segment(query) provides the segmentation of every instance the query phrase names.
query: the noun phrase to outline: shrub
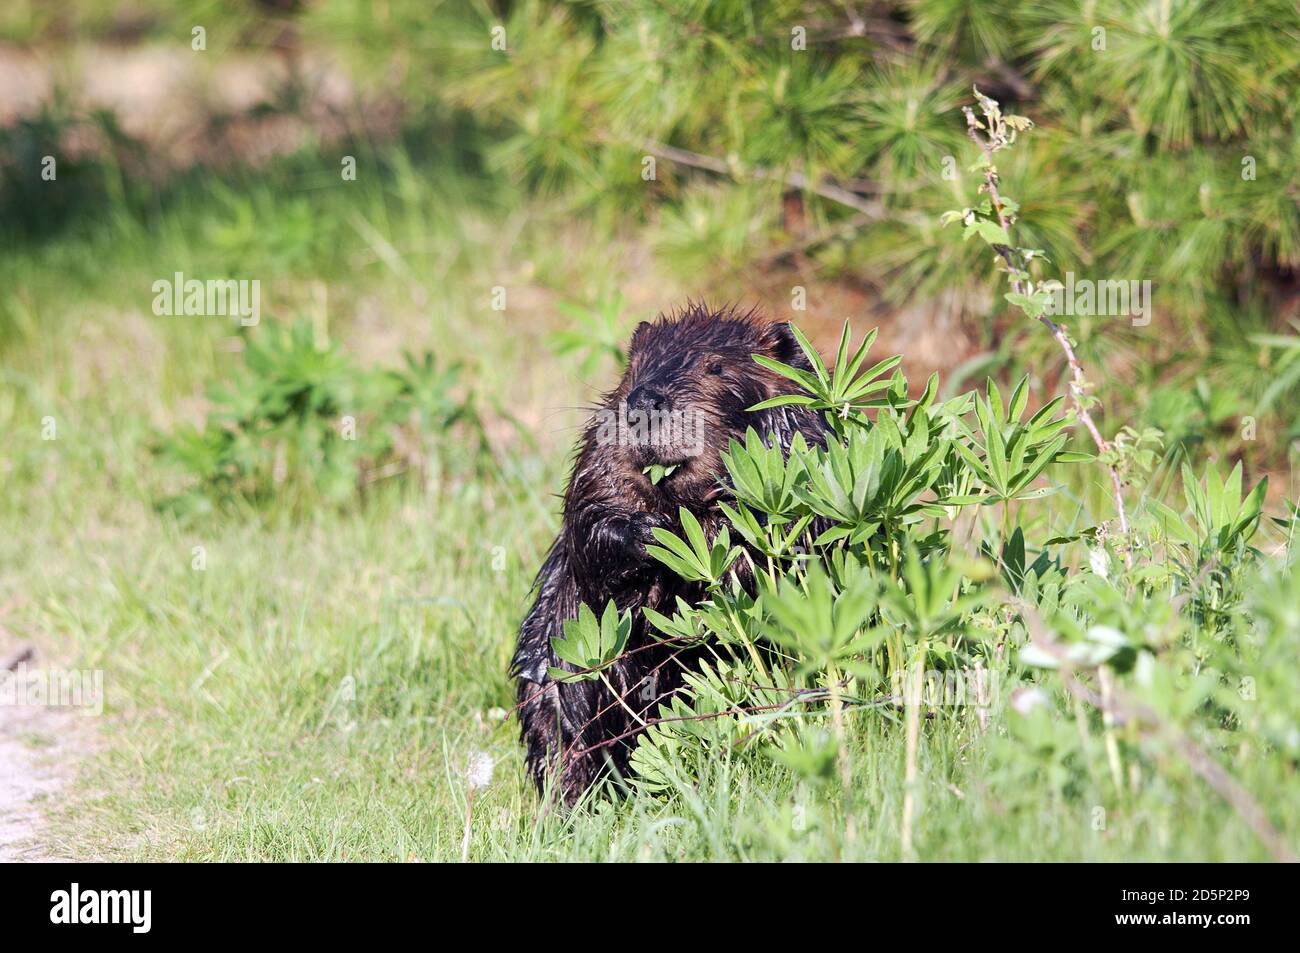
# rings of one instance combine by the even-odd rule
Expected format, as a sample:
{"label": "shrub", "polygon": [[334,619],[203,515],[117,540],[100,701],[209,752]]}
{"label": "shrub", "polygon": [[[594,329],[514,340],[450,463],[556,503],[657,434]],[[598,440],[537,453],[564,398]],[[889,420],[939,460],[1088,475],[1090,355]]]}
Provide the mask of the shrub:
{"label": "shrub", "polygon": [[[710,542],[683,509],[684,537],[658,529],[652,553],[679,575],[708,585],[708,599],[668,615],[645,610],[662,639],[707,645],[715,659],[663,702],[633,752],[631,785],[653,796],[672,797],[691,791],[721,758],[774,760],[796,779],[829,790],[829,802],[851,810],[862,719],[904,720],[909,784],[930,724],[944,722],[972,743],[986,742],[994,765],[989,782],[1013,794],[1029,776],[1047,779],[1056,794],[1085,806],[1115,798],[1137,801],[1179,773],[1180,756],[1227,797],[1216,758],[1238,762],[1248,740],[1295,762],[1296,733],[1288,727],[1300,681],[1276,656],[1300,631],[1287,607],[1297,574],[1259,562],[1262,483],[1247,491],[1238,468],[1226,480],[1212,467],[1184,474],[1184,507],[1149,499],[1129,536],[1139,557],[1126,569],[1119,536],[1106,522],[1071,533],[1053,533],[1049,496],[1063,492],[1062,480],[1084,463],[1064,449],[1059,433],[1073,421],[1052,402],[1030,414],[1021,383],[1007,402],[991,380],[984,390],[937,403],[931,389],[914,401],[896,370],[872,413],[850,399],[831,414],[838,427],[826,448],[797,445],[786,458],[751,430],[744,445],[733,442],[725,458],[736,488],[726,531]],[[806,399],[844,385],[846,364],[817,369]],[[753,597],[740,586],[735,570],[741,561],[752,561],[758,587]],[[1276,597],[1245,598],[1263,574]],[[1261,835],[1279,857],[1286,846],[1266,829]],[[1257,678],[1268,681],[1268,700],[1254,692]],[[1099,792],[1097,778],[1110,778],[1111,790]],[[814,517],[829,528],[813,534]]]}
{"label": "shrub", "polygon": [[481,458],[488,450],[473,394],[462,396],[458,384],[460,364],[440,368],[430,352],[417,356],[407,353],[400,369],[362,370],[335,342],[324,339],[311,322],[300,321],[290,326],[269,324],[245,338],[245,369],[236,379],[209,387],[210,411],[203,427],[183,426],[158,441],[157,454],[184,475],[185,487],[162,502],[181,514],[196,514],[239,499],[257,505],[276,499],[291,505],[319,500],[341,505],[378,481],[401,476],[422,479],[437,438],[454,431],[459,445],[469,447],[471,461]]}
{"label": "shrub", "polygon": [[[1052,797],[1087,805],[1141,802],[1196,775],[1237,811],[1276,858],[1295,856],[1264,811],[1223,765],[1224,760],[1258,775],[1265,765],[1296,765],[1292,710],[1300,680],[1276,655],[1297,639],[1296,613],[1281,609],[1298,576],[1258,549],[1267,480],[1247,488],[1239,463],[1225,479],[1215,466],[1182,468],[1182,506],[1148,491],[1133,508],[1124,489],[1153,466],[1160,433],[1128,430],[1108,442],[1091,418],[1096,407],[1066,330],[1043,314],[1051,279],[1038,279],[1043,254],[1014,245],[1016,202],[1000,192],[993,157],[1030,124],[981,96],[982,117],[967,113],[972,136],[987,143],[977,167],[986,180],[980,203],[949,216],[992,247],[1013,288],[1006,298],[1054,336],[1072,366],[1071,404],[1058,397],[1031,411],[1027,378],[1004,396],[997,383],[940,402],[937,376],[915,398],[894,356],[863,370],[874,331],[854,350],[847,322],[830,368],[801,334],[811,373],[756,355],[755,360],[795,381],[803,392],[757,405],[800,404],[822,411],[831,429],[826,447],[794,442],[788,454],[753,429],[723,455],[733,492],[723,509],[730,526],[709,541],[687,509],[679,514],[684,537],[657,528],[650,554],[684,578],[707,586],[703,602],[645,615],[665,640],[707,645],[715,659],[664,701],[637,741],[630,784],[658,797],[688,796],[721,758],[772,759],[806,785],[828,788],[830,805],[851,813],[863,721],[902,714],[906,735],[900,851],[912,855],[919,754],[932,724],[944,723],[991,758],[990,779],[1008,809],[1035,809],[1018,794],[1043,778]],[[1085,477],[1087,462],[1107,474],[1115,517],[1069,529],[1059,500]],[[1100,450],[1096,457],[1067,449],[1070,427],[1081,422]],[[623,649],[607,638],[586,662],[602,666]],[[1259,584],[1282,597],[1278,605],[1245,596]],[[748,562],[757,583],[748,593],[736,573]],[[1273,523],[1291,536],[1297,528],[1294,513]],[[1256,692],[1261,678],[1270,686],[1267,700]]]}

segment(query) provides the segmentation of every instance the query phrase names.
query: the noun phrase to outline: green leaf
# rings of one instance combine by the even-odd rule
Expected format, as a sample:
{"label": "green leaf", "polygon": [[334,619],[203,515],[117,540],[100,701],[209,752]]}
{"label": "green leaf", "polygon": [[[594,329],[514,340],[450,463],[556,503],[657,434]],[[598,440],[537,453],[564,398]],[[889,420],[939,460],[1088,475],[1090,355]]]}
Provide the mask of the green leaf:
{"label": "green leaf", "polygon": [[629,612],[620,613],[611,599],[607,604],[599,620],[586,604],[580,605],[578,616],[563,623],[563,636],[551,640],[552,649],[558,658],[573,665],[579,671],[573,672],[553,667],[548,670],[554,678],[571,681],[593,680],[600,677],[600,670],[613,663],[625,650],[631,632],[631,616]]}
{"label": "green leaf", "polygon": [[816,398],[808,395],[781,395],[761,401],[745,409],[750,412],[788,405],[799,405],[806,406],[816,404]]}
{"label": "green leaf", "polygon": [[672,465],[666,466],[659,464],[652,464],[641,471],[649,477],[652,485],[656,485],[668,476],[669,476],[677,469],[677,465]]}
{"label": "green leaf", "polygon": [[801,330],[794,323],[789,326],[802,350],[812,367],[814,372],[823,385],[828,384],[830,379],[828,371],[824,364],[818,351]]}
{"label": "green leaf", "polygon": [[991,245],[1010,246],[1011,242],[1010,236],[1000,224],[987,219],[977,219],[973,224],[967,226],[967,233],[973,232],[978,235],[987,243]]}

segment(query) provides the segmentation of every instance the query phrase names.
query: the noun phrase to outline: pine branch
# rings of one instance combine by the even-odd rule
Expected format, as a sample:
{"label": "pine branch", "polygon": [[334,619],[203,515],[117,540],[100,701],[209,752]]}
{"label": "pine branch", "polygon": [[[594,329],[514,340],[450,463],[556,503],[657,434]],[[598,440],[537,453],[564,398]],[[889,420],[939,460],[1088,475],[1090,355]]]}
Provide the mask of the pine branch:
{"label": "pine branch", "polygon": [[[836,203],[854,209],[873,220],[882,220],[889,216],[881,202],[868,199],[828,179],[813,181],[797,170],[785,172],[763,167],[756,167],[744,171],[753,179],[781,182],[789,188],[811,192]],[[641,144],[648,153],[687,166],[737,178],[739,171],[723,160],[682,149],[651,140],[646,140]]]}

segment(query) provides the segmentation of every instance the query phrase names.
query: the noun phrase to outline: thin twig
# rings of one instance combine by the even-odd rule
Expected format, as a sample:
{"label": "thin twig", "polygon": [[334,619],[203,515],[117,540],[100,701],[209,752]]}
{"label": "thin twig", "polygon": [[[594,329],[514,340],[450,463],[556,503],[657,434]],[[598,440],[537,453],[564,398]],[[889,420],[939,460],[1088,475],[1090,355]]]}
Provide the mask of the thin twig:
{"label": "thin twig", "polygon": [[[647,727],[674,722],[702,721],[727,716],[741,716],[759,714],[787,708],[796,702],[801,704],[824,700],[819,697],[799,697],[780,702],[764,705],[740,706],[717,712],[700,713],[687,716],[672,716],[647,719]],[[576,759],[592,752],[615,744],[641,733],[644,729],[639,726],[635,728],[587,747],[566,752],[564,757]],[[875,705],[880,703],[863,701],[862,705]]]}
{"label": "thin twig", "polygon": [[648,727],[646,721],[634,710],[629,706],[624,698],[613,685],[603,671],[598,674],[601,681],[614,697],[619,705],[637,722],[643,727]]}
{"label": "thin twig", "polygon": [[[1110,454],[1111,444],[1102,435],[1086,406],[1086,380],[1083,369],[1071,344],[1065,328],[1045,315],[1040,315],[1038,319],[1057,341],[1066,359],[1071,373],[1070,384],[1071,394],[1078,417],[1088,431],[1102,456]],[[988,193],[992,207],[1004,232],[1009,234],[1010,224],[1007,219],[997,184],[998,175],[991,161],[995,148],[991,137],[980,135],[978,122],[971,107],[962,107],[967,123],[967,134],[986,156],[983,190]],[[1132,556],[1128,540],[1129,527],[1123,498],[1122,481],[1114,464],[1107,460],[1106,465],[1111,479],[1120,527],[1125,539],[1122,549],[1126,567],[1132,570]],[[994,248],[1013,272],[1028,270],[1015,251],[1006,245],[995,244]],[[1012,286],[1016,293],[1025,295],[1027,288],[1012,274]]]}
{"label": "thin twig", "polygon": [[[790,188],[811,192],[836,203],[856,210],[874,220],[887,218],[887,212],[880,202],[868,199],[828,179],[813,181],[797,170],[785,172],[764,167],[754,167],[744,170],[751,177],[756,179],[781,182]],[[724,175],[732,176],[738,171],[724,160],[646,139],[641,145],[648,153],[684,165]]]}

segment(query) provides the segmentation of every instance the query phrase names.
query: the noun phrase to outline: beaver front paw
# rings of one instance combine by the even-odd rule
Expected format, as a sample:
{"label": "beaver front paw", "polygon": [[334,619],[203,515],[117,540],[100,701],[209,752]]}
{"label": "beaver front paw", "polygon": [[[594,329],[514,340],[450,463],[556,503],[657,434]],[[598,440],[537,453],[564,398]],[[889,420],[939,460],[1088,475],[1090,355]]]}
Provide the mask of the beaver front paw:
{"label": "beaver front paw", "polygon": [[658,528],[673,531],[677,531],[677,521],[662,514],[654,513],[644,513],[638,519],[636,525],[641,552],[647,559],[651,558],[645,548],[652,545],[662,545],[652,532],[654,528]]}

